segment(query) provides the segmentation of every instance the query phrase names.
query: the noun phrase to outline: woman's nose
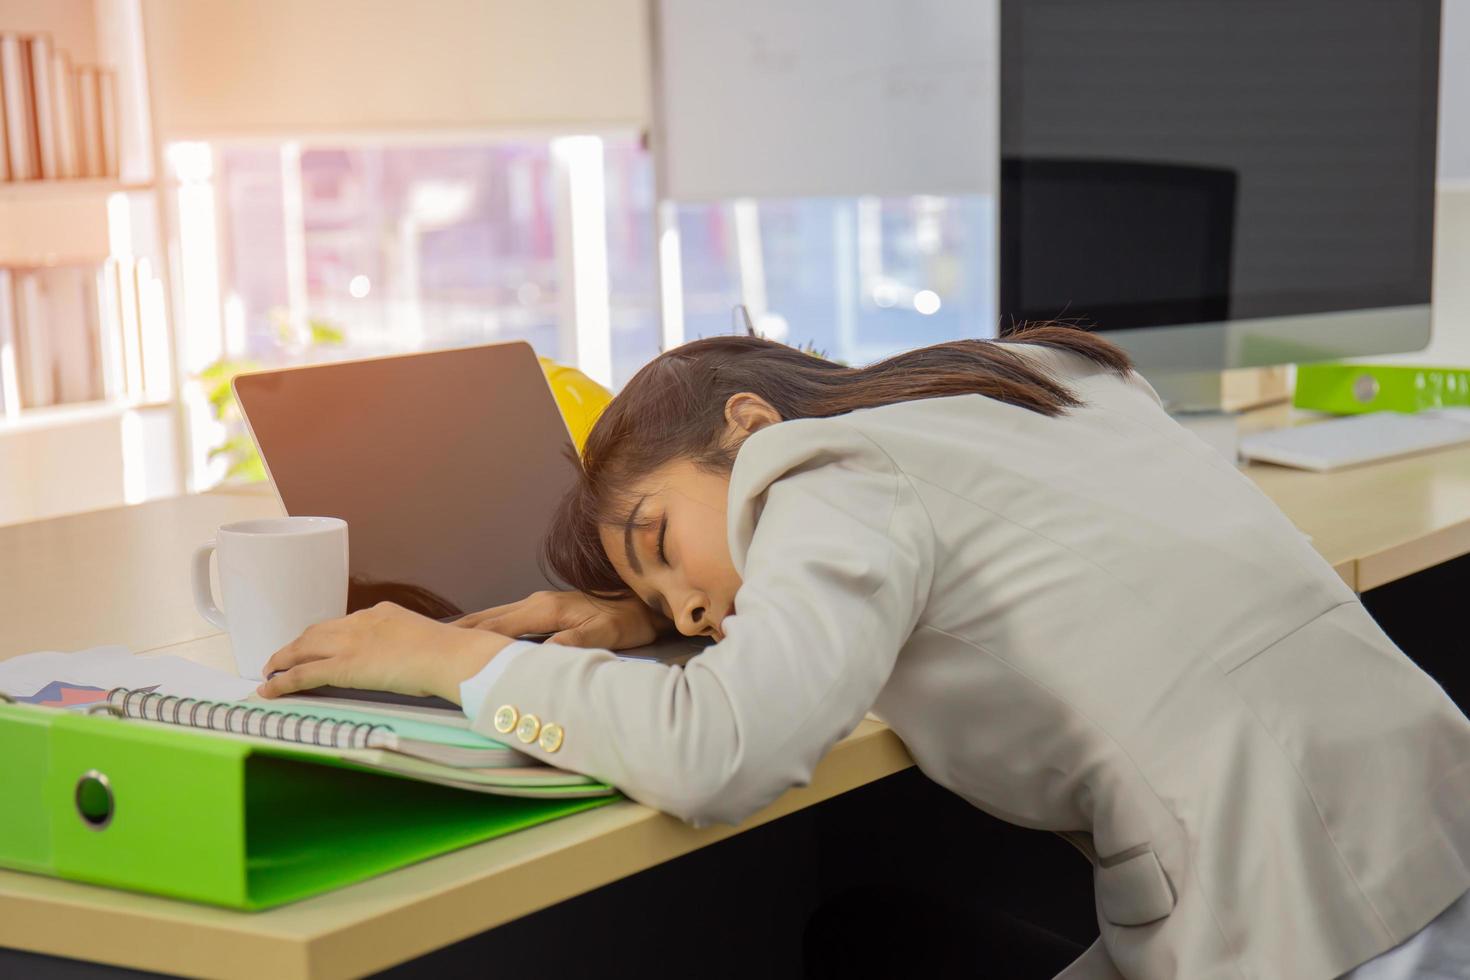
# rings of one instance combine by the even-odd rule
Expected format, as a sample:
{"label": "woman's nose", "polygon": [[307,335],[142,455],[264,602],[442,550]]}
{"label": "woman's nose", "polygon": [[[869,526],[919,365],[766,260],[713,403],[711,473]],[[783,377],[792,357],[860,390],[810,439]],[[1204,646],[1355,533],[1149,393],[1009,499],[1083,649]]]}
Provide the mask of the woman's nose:
{"label": "woman's nose", "polygon": [[713,633],[714,627],[708,616],[708,601],[701,595],[692,595],[684,604],[675,625],[683,635],[695,636]]}

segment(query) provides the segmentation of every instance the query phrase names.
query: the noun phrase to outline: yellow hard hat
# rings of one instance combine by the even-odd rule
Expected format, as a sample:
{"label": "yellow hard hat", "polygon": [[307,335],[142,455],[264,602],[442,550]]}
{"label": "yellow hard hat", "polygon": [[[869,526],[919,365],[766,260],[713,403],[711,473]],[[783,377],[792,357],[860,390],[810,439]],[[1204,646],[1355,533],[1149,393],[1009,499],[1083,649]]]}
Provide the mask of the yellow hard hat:
{"label": "yellow hard hat", "polygon": [[551,391],[568,428],[576,449],[580,453],[596,420],[613,396],[608,390],[576,368],[560,364],[548,358],[537,357],[545,374]]}

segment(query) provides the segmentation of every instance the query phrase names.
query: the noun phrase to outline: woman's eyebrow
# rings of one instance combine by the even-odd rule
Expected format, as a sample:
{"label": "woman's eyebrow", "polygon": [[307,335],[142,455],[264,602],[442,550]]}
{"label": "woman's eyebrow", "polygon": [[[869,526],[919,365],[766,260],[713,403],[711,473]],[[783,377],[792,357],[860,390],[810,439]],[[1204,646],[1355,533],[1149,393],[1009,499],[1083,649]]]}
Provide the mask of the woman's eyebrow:
{"label": "woman's eyebrow", "polygon": [[637,515],[646,497],[645,495],[634,505],[625,521],[624,530],[625,555],[628,563],[636,574],[642,575],[641,563],[636,555],[633,543],[633,535]]}

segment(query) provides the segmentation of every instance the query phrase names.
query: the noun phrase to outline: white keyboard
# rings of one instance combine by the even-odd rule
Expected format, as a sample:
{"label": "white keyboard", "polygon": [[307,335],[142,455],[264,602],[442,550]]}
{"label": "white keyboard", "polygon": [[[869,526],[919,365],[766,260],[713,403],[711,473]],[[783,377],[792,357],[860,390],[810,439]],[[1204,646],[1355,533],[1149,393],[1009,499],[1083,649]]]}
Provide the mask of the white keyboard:
{"label": "white keyboard", "polygon": [[1470,408],[1450,408],[1423,411],[1415,414],[1380,412],[1344,417],[1293,427],[1251,434],[1240,439],[1239,453],[1244,458],[1315,471],[1326,471],[1470,442]]}

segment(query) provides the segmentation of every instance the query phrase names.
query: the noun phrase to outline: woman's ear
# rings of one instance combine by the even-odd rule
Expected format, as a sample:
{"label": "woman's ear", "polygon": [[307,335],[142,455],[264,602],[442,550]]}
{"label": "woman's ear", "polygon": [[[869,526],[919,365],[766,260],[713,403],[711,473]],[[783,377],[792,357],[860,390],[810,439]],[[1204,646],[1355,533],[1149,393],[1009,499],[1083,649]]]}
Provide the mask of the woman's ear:
{"label": "woman's ear", "polygon": [[742,392],[731,396],[726,402],[725,415],[728,430],[731,435],[747,436],[768,425],[782,421],[780,414],[766,401],[758,395],[748,392]]}

